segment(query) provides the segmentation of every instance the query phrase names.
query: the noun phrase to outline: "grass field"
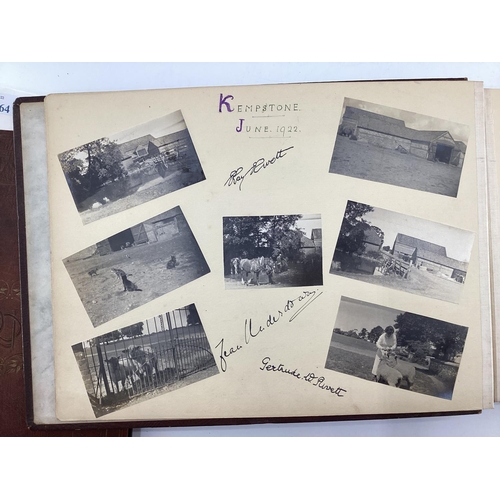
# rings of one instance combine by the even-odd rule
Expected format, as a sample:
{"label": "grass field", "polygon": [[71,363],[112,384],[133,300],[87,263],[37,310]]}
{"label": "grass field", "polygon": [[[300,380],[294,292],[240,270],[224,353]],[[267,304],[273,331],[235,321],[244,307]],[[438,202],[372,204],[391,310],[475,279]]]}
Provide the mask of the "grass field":
{"label": "grass field", "polygon": [[338,135],[336,141],[329,172],[333,173],[429,192],[453,197],[457,196],[461,173],[462,169],[450,165],[430,161],[414,156],[360,142]]}
{"label": "grass field", "polygon": [[[352,338],[337,334],[333,334],[325,365],[325,368],[360,378],[366,380],[373,381],[372,370],[376,352],[376,346],[366,341]],[[418,369],[417,368],[415,382],[410,391],[451,400],[453,385],[450,381],[441,380],[436,376],[429,375]],[[406,390],[404,387],[397,390]]]}

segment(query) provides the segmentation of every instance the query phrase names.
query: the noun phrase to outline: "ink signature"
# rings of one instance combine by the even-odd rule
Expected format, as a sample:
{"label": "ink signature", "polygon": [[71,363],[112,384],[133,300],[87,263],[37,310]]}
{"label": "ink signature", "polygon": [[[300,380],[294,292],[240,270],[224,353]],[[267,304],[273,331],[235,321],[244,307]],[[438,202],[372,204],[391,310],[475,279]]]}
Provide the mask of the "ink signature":
{"label": "ink signature", "polygon": [[250,168],[243,174],[242,173],[244,167],[241,166],[231,172],[229,177],[224,184],[224,186],[230,186],[234,185],[239,184],[239,189],[241,192],[242,184],[247,175],[251,175],[259,173],[262,170],[273,164],[278,160],[286,156],[287,152],[288,151],[294,148],[294,146],[290,146],[290,147],[283,149],[278,150],[274,157],[268,160],[261,158],[254,162]]}
{"label": "ink signature", "polygon": [[288,299],[282,308],[273,313],[268,314],[267,319],[261,324],[255,326],[251,318],[244,319],[244,342],[235,346],[226,347],[224,338],[215,346],[219,351],[219,360],[221,369],[224,373],[228,367],[228,358],[242,349],[251,342],[251,340],[271,328],[283,318],[289,316],[288,321],[291,322],[300,314],[315,300],[324,292],[318,292],[319,289],[310,291],[304,291],[298,296],[293,299]]}
{"label": "ink signature", "polygon": [[313,386],[331,393],[339,397],[344,397],[344,393],[348,391],[345,389],[327,384],[324,376],[318,376],[311,372],[306,375],[302,376],[297,368],[291,369],[286,367],[284,364],[280,363],[277,365],[271,363],[271,358],[267,356],[262,359],[260,370],[268,372],[275,372],[289,375],[299,380],[303,380],[309,383]]}

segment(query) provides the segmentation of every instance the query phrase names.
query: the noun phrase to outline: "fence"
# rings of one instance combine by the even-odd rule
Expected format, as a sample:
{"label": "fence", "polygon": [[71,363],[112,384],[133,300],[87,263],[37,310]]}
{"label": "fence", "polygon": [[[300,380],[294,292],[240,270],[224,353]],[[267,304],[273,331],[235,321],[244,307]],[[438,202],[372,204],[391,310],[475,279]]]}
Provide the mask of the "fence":
{"label": "fence", "polygon": [[386,252],[381,251],[380,253],[383,255],[384,259],[383,263],[377,267],[377,271],[383,275],[387,275],[392,274],[402,278],[408,278],[411,268],[411,263],[402,260],[394,257]]}
{"label": "fence", "polygon": [[144,322],[96,338],[73,347],[74,353],[82,373],[88,394],[92,401],[101,405],[124,399],[129,399],[175,383],[193,374],[217,366],[205,333],[194,305],[157,316]]}

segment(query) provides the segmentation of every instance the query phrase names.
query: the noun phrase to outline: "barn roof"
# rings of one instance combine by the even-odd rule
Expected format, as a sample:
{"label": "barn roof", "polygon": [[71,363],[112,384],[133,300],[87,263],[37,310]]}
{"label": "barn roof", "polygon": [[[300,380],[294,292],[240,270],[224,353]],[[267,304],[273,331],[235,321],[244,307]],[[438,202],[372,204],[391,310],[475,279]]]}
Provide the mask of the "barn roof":
{"label": "barn roof", "polygon": [[398,243],[411,247],[416,248],[420,251],[422,250],[446,257],[446,248],[442,246],[400,233],[398,233],[396,237],[395,244]]}
{"label": "barn roof", "polygon": [[154,140],[154,137],[150,134],[119,144],[118,145],[120,151],[124,157],[131,156],[133,152],[135,152],[138,147],[142,146],[147,147],[148,143]]}
{"label": "barn roof", "polygon": [[452,258],[445,256],[439,255],[429,251],[425,250],[417,249],[417,257],[442,265],[458,270],[465,272],[467,272],[468,267],[468,263],[456,260]]}
{"label": "barn roof", "polygon": [[316,229],[312,229],[311,236],[312,240],[317,240],[322,238],[322,232],[321,228],[314,228]]}
{"label": "barn roof", "polygon": [[157,138],[152,140],[152,141],[157,147],[161,147],[174,142],[178,140],[182,139],[189,135],[188,129],[182,129],[182,130],[166,135]]}
{"label": "barn roof", "polygon": [[364,236],[363,241],[364,243],[368,243],[376,245],[381,245],[382,241],[382,239],[379,235],[376,229],[373,226],[364,231]]}
{"label": "barn roof", "polygon": [[359,127],[374,131],[407,139],[413,141],[418,141],[426,143],[434,141],[445,134],[450,136],[453,141],[453,138],[448,131],[435,131],[417,130],[405,126],[405,121],[353,107],[347,106],[345,110],[343,118],[352,119],[356,120]]}
{"label": "barn roof", "polygon": [[309,238],[303,235],[300,242],[301,248],[315,248],[314,242]]}

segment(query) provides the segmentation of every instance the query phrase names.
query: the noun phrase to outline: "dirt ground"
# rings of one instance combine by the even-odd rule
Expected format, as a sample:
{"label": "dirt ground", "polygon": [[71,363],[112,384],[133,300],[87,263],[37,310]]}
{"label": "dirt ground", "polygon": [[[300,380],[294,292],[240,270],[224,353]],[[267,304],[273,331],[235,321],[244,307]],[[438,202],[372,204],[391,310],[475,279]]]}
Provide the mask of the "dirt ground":
{"label": "dirt ground", "polygon": [[436,276],[422,269],[412,268],[408,278],[404,279],[393,275],[374,275],[340,271],[334,270],[330,270],[330,274],[346,277],[373,284],[391,288],[406,292],[454,303],[459,303],[460,296],[463,288],[463,284],[450,280]]}
{"label": "dirt ground", "polygon": [[225,289],[257,289],[262,287],[262,289],[286,287],[308,286],[321,285],[322,281],[320,283],[312,282],[299,266],[295,268],[292,265],[287,271],[277,274],[273,274],[273,280],[274,284],[270,284],[266,273],[260,273],[259,278],[259,287],[258,287],[254,278],[248,286],[242,283],[242,278],[241,274],[235,275],[227,275],[224,277]]}
{"label": "dirt ground", "polygon": [[205,369],[183,378],[175,382],[169,384],[162,387],[153,389],[145,394],[134,396],[130,399],[126,398],[112,405],[100,405],[90,397],[95,415],[98,418],[103,415],[131,406],[170,392],[181,389],[191,384],[219,374],[219,370],[215,364]]}
{"label": "dirt ground", "polygon": [[[373,381],[372,370],[376,352],[375,345],[362,340],[358,340],[343,336],[344,335],[333,334],[326,361],[325,368],[361,378],[366,380]],[[454,385],[449,381],[441,380],[438,376],[430,375],[417,365],[414,365],[416,368],[415,382],[410,391],[446,399],[451,399]],[[401,389],[405,390],[405,383]]]}
{"label": "dirt ground", "polygon": [[[93,325],[97,326],[151,301],[208,273],[210,270],[193,236],[188,232],[178,234],[169,240],[127,248],[107,255],[96,255],[78,260],[66,259],[65,265]],[[125,292],[122,280],[110,268],[117,268],[125,272],[127,276],[141,291]],[[166,264],[174,254],[179,265],[172,269],[167,269]],[[95,270],[95,275],[88,274],[90,270]]]}
{"label": "dirt ground", "polygon": [[457,196],[461,173],[462,169],[449,165],[437,162],[429,161],[407,154],[403,154],[398,152],[351,140],[347,137],[337,136],[329,172],[347,176],[395,185],[453,197]]}

